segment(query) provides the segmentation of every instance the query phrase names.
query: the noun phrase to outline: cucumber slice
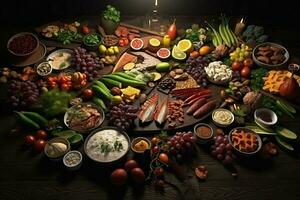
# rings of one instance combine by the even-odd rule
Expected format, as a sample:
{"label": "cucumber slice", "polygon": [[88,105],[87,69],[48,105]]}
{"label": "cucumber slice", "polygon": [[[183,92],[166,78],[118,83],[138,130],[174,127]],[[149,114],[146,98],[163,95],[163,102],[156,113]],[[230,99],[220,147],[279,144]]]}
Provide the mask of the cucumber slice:
{"label": "cucumber slice", "polygon": [[258,134],[263,135],[275,135],[278,133],[274,132],[268,132],[263,130],[257,126],[256,126],[248,125],[250,126],[245,126],[245,128],[247,128],[253,131]]}
{"label": "cucumber slice", "polygon": [[278,144],[283,148],[289,151],[294,151],[294,148],[289,144],[282,140],[280,137],[276,136],[275,137],[275,138]]}
{"label": "cucumber slice", "polygon": [[264,131],[269,132],[273,132],[273,130],[272,129],[261,124],[256,120],[255,119],[255,123],[258,127]]}
{"label": "cucumber slice", "polygon": [[297,139],[297,135],[293,132],[288,129],[287,129],[283,127],[276,126],[275,129],[275,130],[278,134],[278,136],[283,137],[281,138],[289,141],[292,141]]}
{"label": "cucumber slice", "polygon": [[283,101],[277,100],[276,102],[280,107],[289,112],[295,114],[296,112],[295,108],[293,107],[288,103]]}

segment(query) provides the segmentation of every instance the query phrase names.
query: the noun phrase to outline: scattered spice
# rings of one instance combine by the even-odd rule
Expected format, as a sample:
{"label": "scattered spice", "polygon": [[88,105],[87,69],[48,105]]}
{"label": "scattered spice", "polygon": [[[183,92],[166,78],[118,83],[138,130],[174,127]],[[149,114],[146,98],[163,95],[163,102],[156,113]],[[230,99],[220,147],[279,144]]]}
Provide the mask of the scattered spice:
{"label": "scattered spice", "polygon": [[205,126],[199,126],[198,128],[197,126],[196,133],[200,138],[202,138],[207,139],[211,137],[212,135],[211,129],[209,127]]}

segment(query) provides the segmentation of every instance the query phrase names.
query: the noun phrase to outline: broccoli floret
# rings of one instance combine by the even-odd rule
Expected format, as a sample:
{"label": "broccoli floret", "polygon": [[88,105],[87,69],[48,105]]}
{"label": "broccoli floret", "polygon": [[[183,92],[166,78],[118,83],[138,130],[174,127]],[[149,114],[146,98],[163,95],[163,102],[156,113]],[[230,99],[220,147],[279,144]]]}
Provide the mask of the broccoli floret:
{"label": "broccoli floret", "polygon": [[253,31],[256,38],[257,38],[262,35],[264,34],[264,28],[260,26],[256,26],[254,29],[254,31]]}
{"label": "broccoli floret", "polygon": [[255,25],[251,25],[247,26],[246,30],[251,31],[249,32],[253,32],[255,27]]}
{"label": "broccoli floret", "polygon": [[247,29],[243,32],[242,36],[246,38],[251,37],[253,37],[253,31],[252,31],[248,29]]}
{"label": "broccoli floret", "polygon": [[266,35],[261,35],[260,37],[256,39],[256,43],[258,44],[266,42],[268,40],[268,36]]}

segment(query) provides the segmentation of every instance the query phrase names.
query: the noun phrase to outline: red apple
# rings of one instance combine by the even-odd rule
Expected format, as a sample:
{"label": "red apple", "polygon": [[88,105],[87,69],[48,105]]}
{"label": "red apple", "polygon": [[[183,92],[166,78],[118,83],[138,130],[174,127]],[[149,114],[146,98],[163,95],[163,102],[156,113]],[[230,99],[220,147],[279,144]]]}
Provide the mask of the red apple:
{"label": "red apple", "polygon": [[129,160],[125,163],[124,168],[127,172],[129,172],[133,169],[137,167],[138,167],[138,163],[134,160],[132,159],[130,160]]}
{"label": "red apple", "polygon": [[116,186],[121,186],[125,184],[127,180],[128,176],[126,171],[124,169],[120,168],[115,170],[114,170],[111,175],[110,177],[111,181],[112,184]]}
{"label": "red apple", "polygon": [[137,183],[142,184],[145,180],[146,177],[145,176],[144,172],[141,168],[137,167],[133,169],[132,168],[131,173],[132,179]]}

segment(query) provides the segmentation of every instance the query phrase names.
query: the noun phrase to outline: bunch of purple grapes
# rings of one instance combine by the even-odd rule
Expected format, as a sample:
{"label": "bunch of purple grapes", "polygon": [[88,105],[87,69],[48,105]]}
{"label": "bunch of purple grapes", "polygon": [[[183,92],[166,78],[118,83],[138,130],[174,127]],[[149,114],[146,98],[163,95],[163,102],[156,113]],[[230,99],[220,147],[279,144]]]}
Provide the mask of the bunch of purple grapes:
{"label": "bunch of purple grapes", "polygon": [[208,65],[210,61],[208,57],[204,57],[200,56],[196,58],[189,57],[187,61],[187,63],[186,72],[192,76],[197,82],[200,86],[205,87],[209,86],[208,85],[208,82],[207,75],[204,69],[204,67],[208,66]]}
{"label": "bunch of purple grapes", "polygon": [[38,99],[39,95],[39,91],[36,84],[34,82],[28,81],[24,81],[12,80],[9,86],[8,93],[9,91],[9,96],[10,96],[8,100],[11,105],[15,108],[23,108],[27,106],[30,106],[36,103]]}
{"label": "bunch of purple grapes", "polygon": [[109,113],[109,119],[110,123],[120,129],[125,130],[129,129],[132,125],[135,118],[136,120],[138,109],[139,111],[138,107],[132,105],[128,105],[124,103],[122,103],[118,105],[112,107]]}
{"label": "bunch of purple grapes", "polygon": [[103,68],[103,64],[100,60],[100,58],[87,52],[87,50],[83,48],[79,47],[77,47],[74,51],[72,59],[72,62],[75,67],[76,70],[86,74],[87,78],[87,79],[89,82],[93,81],[93,77],[94,79],[98,74],[98,69],[102,69]]}
{"label": "bunch of purple grapes", "polygon": [[234,156],[232,152],[232,145],[229,143],[227,135],[219,135],[214,137],[214,145],[211,146],[212,151],[211,152],[212,156],[219,160],[220,161],[225,165],[228,165],[233,164],[234,158]]}
{"label": "bunch of purple grapes", "polygon": [[189,132],[178,132],[172,137],[171,137],[167,143],[171,154],[176,155],[177,160],[182,160],[183,156],[187,154],[192,152],[197,141],[197,139],[190,130]]}

